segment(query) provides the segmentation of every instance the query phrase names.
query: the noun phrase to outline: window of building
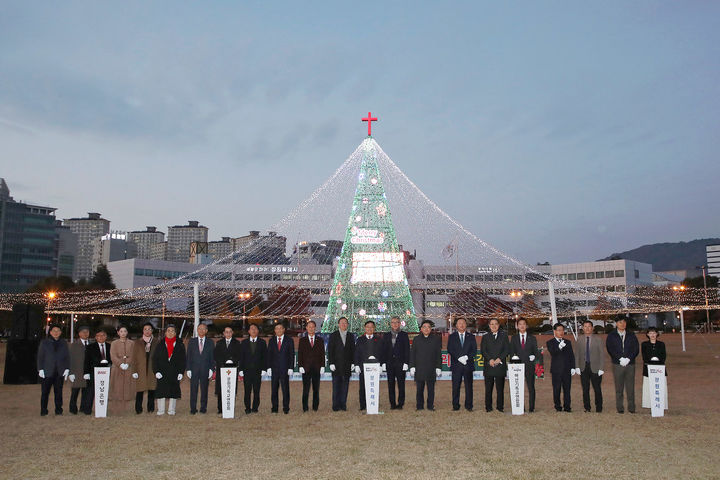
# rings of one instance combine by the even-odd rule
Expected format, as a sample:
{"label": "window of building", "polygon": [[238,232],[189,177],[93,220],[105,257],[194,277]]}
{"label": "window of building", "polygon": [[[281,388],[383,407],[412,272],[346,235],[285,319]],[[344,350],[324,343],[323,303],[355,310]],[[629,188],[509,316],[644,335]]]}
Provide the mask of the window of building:
{"label": "window of building", "polygon": [[624,277],[624,270],[615,270],[614,274],[616,278]]}
{"label": "window of building", "polygon": [[613,278],[614,276],[614,271],[612,270],[605,272],[605,278]]}
{"label": "window of building", "polygon": [[587,279],[595,279],[595,273],[593,272],[587,272],[586,275],[587,275]]}
{"label": "window of building", "polygon": [[426,277],[426,281],[431,282],[435,282],[436,276],[437,275],[427,275]]}
{"label": "window of building", "polygon": [[574,273],[570,273],[572,274],[568,274],[567,277],[568,280],[576,280],[576,274]]}
{"label": "window of building", "polygon": [[639,279],[639,270],[637,269],[634,270],[634,275],[635,279]]}
{"label": "window of building", "polygon": [[436,281],[439,282],[444,282],[445,280],[445,275],[436,275]]}
{"label": "window of building", "polygon": [[577,273],[577,280],[584,280],[586,276],[585,277],[585,273]]}
{"label": "window of building", "polygon": [[604,272],[600,271],[602,272],[597,272],[595,273],[595,277],[598,279],[603,279],[604,277]]}
{"label": "window of building", "polygon": [[455,281],[455,275],[453,274],[447,274],[449,275],[445,275],[445,280],[448,281]]}

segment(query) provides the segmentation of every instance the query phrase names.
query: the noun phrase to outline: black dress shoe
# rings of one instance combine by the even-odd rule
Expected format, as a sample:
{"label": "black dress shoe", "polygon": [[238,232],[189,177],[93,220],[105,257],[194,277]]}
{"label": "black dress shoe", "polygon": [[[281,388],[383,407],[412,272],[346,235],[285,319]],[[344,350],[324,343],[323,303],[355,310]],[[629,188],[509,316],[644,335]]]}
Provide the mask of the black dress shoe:
{"label": "black dress shoe", "polygon": [[428,407],[427,410],[431,411],[435,411],[435,408],[433,407]]}
{"label": "black dress shoe", "polygon": [[192,415],[194,415],[198,412],[195,410],[191,410],[190,413]]}
{"label": "black dress shoe", "polygon": [[345,406],[340,408],[342,411],[347,411],[347,407]]}
{"label": "black dress shoe", "polygon": [[56,409],[55,411],[55,415],[57,415],[61,416],[63,414],[63,410],[59,409],[60,410]]}
{"label": "black dress shoe", "polygon": [[201,409],[199,412],[199,413],[204,414],[208,413],[207,412],[207,410],[205,409]]}
{"label": "black dress shoe", "polygon": [[473,412],[473,408],[471,407],[466,407],[466,409],[465,407],[466,411],[471,412]]}
{"label": "black dress shoe", "polygon": [[278,409],[271,409],[271,413],[278,413]]}
{"label": "black dress shoe", "polygon": [[313,411],[318,411],[318,407],[313,407]]}
{"label": "black dress shoe", "polygon": [[289,412],[289,409],[283,409],[283,413],[286,414],[290,413]]}
{"label": "black dress shoe", "polygon": [[391,405],[390,408],[392,410],[396,410],[397,408],[397,406],[395,405]]}
{"label": "black dress shoe", "polygon": [[70,410],[70,413],[74,415],[77,415],[78,413],[78,411],[76,410]]}
{"label": "black dress shoe", "polygon": [[602,408],[596,408],[596,413],[600,413],[602,412]]}
{"label": "black dress shoe", "polygon": [[562,408],[556,407],[555,406],[555,410],[558,412],[562,412]]}
{"label": "black dress shoe", "polygon": [[493,411],[493,409],[491,408],[486,408],[486,412],[488,412],[488,413]]}
{"label": "black dress shoe", "polygon": [[617,413],[619,414],[623,414],[624,412],[624,410],[618,410]]}
{"label": "black dress shoe", "polygon": [[584,412],[587,413],[591,412],[591,410],[586,408],[585,407]]}
{"label": "black dress shoe", "polygon": [[245,414],[249,414],[253,411],[251,409],[245,409]]}
{"label": "black dress shoe", "polygon": [[302,411],[305,412],[307,412],[309,410],[308,407],[303,407]]}
{"label": "black dress shoe", "polygon": [[416,407],[416,410],[419,411],[424,410],[424,408],[422,407]]}
{"label": "black dress shoe", "polygon": [[572,409],[571,411],[571,408],[567,408],[563,410],[565,411],[563,412],[571,413]]}
{"label": "black dress shoe", "polygon": [[336,407],[332,407],[332,411],[336,412],[341,410],[339,409],[341,408]]}
{"label": "black dress shoe", "polygon": [[497,408],[497,411],[501,413],[504,413],[504,409],[500,408]]}
{"label": "black dress shoe", "polygon": [[457,411],[460,410],[460,406],[458,405],[459,406],[454,406],[452,407],[453,411]]}
{"label": "black dress shoe", "polygon": [[397,409],[400,410],[404,409],[403,408],[403,405],[397,405]]}
{"label": "black dress shoe", "polygon": [[218,415],[222,415],[222,411],[220,410],[218,410],[217,413]]}
{"label": "black dress shoe", "polygon": [[253,414],[254,413],[258,413],[258,409],[257,408],[253,408],[255,409],[252,409]]}
{"label": "black dress shoe", "polygon": [[40,415],[42,416],[46,416],[48,415],[48,411],[41,411]]}

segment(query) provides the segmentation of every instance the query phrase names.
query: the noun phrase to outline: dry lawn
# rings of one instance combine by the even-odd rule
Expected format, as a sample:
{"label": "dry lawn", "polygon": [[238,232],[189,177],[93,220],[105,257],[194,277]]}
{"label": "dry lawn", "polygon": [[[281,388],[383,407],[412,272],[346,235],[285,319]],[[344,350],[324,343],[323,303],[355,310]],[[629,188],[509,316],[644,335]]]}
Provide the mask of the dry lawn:
{"label": "dry lawn", "polygon": [[[716,370],[720,365],[720,335],[688,335],[688,353],[681,353],[679,335],[664,335],[662,339],[668,344],[669,402],[671,409],[665,418],[654,419],[642,408],[636,415],[615,413],[611,371],[604,378],[605,411],[601,414],[583,412],[579,378],[573,378],[573,413],[556,413],[552,408],[551,380],[538,381],[538,413],[524,416],[484,412],[483,382],[475,382],[475,412],[451,411],[449,381],[437,384],[436,412],[414,411],[415,384],[409,381],[405,410],[387,411],[384,415],[366,416],[358,411],[357,382],[351,383],[349,411],[335,413],[330,410],[331,383],[322,381],[320,412],[303,414],[300,405],[301,383],[291,383],[291,414],[270,414],[269,383],[262,384],[261,413],[246,417],[239,397],[239,418],[224,421],[213,414],[189,416],[187,380],[176,417],[128,414],[104,419],[70,415],[56,416],[39,417],[40,386],[0,386],[1,421],[5,445],[0,454],[0,478],[155,478],[159,479],[198,478],[477,478],[489,479],[624,478],[720,478],[719,439],[720,387]],[[636,392],[639,406],[641,394],[641,375],[638,367]],[[210,411],[215,412],[214,396]],[[4,362],[4,345],[0,350]]]}

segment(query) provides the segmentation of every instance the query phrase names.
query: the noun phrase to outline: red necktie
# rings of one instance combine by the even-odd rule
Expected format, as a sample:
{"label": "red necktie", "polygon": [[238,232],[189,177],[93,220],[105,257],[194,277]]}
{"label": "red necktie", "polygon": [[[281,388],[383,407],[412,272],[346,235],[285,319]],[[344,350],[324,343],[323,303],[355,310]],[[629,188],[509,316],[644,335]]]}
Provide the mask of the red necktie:
{"label": "red necktie", "polygon": [[311,345],[311,348],[315,347],[314,346],[314,337],[311,337],[310,341]]}
{"label": "red necktie", "polygon": [[521,336],[521,348],[524,349],[525,347],[525,341],[524,336],[525,335]]}
{"label": "red necktie", "polygon": [[277,343],[278,349],[279,352],[281,350],[281,346],[282,340],[280,339],[279,338]]}

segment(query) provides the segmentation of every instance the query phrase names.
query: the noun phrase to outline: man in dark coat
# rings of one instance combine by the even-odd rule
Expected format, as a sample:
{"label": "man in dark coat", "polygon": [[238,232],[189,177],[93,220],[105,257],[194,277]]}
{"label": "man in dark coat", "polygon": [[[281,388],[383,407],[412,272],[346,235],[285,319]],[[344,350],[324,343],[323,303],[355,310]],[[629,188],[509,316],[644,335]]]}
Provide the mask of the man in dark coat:
{"label": "man in dark coat", "polygon": [[416,410],[423,410],[425,406],[424,395],[425,388],[427,388],[427,410],[434,411],[434,405],[435,381],[441,375],[442,360],[441,341],[440,337],[431,333],[433,324],[428,320],[424,320],[421,325],[421,333],[414,338],[410,354],[410,373],[414,377],[416,384]]}
{"label": "man in dark coat", "polygon": [[606,340],[606,347],[612,361],[615,385],[616,399],[616,407],[619,414],[624,412],[623,390],[627,395],[627,405],[629,413],[635,413],[636,408],[634,391],[635,383],[635,360],[640,351],[639,347],[639,343],[634,333],[627,330],[627,324],[626,319],[622,318],[616,321],[616,329],[609,334]]}
{"label": "man in dark coat", "polygon": [[191,338],[187,348],[186,369],[186,373],[190,381],[190,414],[196,414],[198,387],[201,395],[200,410],[201,415],[207,412],[207,408],[209,380],[213,377],[215,363],[214,358],[214,342],[207,338],[208,327],[201,323],[197,326],[197,337]]}
{"label": "man in dark coat", "polygon": [[524,364],[525,378],[525,383],[528,389],[529,405],[529,412],[534,412],[536,395],[535,388],[535,361],[540,355],[540,354],[535,336],[527,332],[527,320],[520,318],[517,323],[518,334],[514,335],[510,342],[510,356],[513,357],[517,356]]}
{"label": "man in dark coat", "polygon": [[313,320],[309,320],[306,325],[306,329],[307,335],[299,339],[298,354],[298,362],[299,370],[302,375],[303,388],[302,399],[303,412],[308,411],[308,402],[310,386],[312,385],[313,395],[313,410],[317,412],[319,405],[319,398],[320,376],[325,372],[325,349],[323,339],[315,336],[316,324]]}
{"label": "man in dark coat", "polygon": [[509,343],[507,335],[504,331],[499,329],[499,322],[496,318],[489,321],[490,332],[483,336],[481,343],[481,352],[484,364],[485,400],[485,407],[487,412],[492,411],[492,397],[493,387],[495,387],[497,396],[496,403],[497,411],[504,412],[504,387],[507,368],[507,357],[510,351]]}
{"label": "man in dark coat", "polygon": [[281,387],[283,396],[283,413],[288,414],[290,402],[289,379],[293,372],[295,357],[295,349],[293,340],[289,336],[285,336],[285,326],[281,323],[277,323],[274,328],[275,335],[270,340],[268,345],[267,360],[266,364],[268,372],[271,376],[271,413],[277,413],[279,408],[278,397],[278,391]]}
{"label": "man in dark coat", "polygon": [[[571,412],[571,376],[574,375],[575,363],[575,359],[571,343],[564,340],[564,326],[558,322],[553,327],[554,333],[554,337],[547,341],[546,345],[551,356],[551,370],[554,404],[556,411],[560,411]],[[560,398],[560,392],[562,388],[563,394],[563,401],[561,407]]]}
{"label": "man in dark coat", "polygon": [[[389,401],[391,409],[402,409],[405,401],[405,387],[406,373],[409,368],[409,353],[410,349],[409,338],[406,332],[402,331],[399,317],[393,316],[390,323],[391,331],[383,335],[382,340],[383,362],[387,374]],[[397,383],[397,403],[395,387]]]}
{"label": "man in dark coat", "polygon": [[112,367],[112,361],[110,355],[110,342],[107,342],[107,333],[101,329],[95,333],[95,342],[90,344],[86,349],[85,360],[85,373],[83,378],[87,381],[90,395],[89,398],[90,405],[92,406],[94,399],[94,369],[97,367]]}
{"label": "man in dark coat", "polygon": [[347,400],[350,378],[354,365],[355,346],[356,342],[354,334],[348,331],[349,322],[346,317],[341,317],[338,321],[338,329],[330,335],[328,346],[328,361],[329,367],[332,373],[332,411],[347,410]]}
{"label": "man in dark coat", "polygon": [[176,331],[174,325],[167,325],[165,335],[153,352],[153,370],[158,381],[156,387],[155,394],[157,401],[157,415],[165,415],[165,399],[169,398],[167,414],[171,415],[175,415],[176,402],[181,396],[180,382],[182,379],[186,361],[186,352],[182,340],[176,337]]}
{"label": "man in dark coat", "polygon": [[89,327],[84,325],[78,328],[78,339],[70,345],[70,373],[68,377],[72,386],[69,407],[70,414],[78,414],[78,408],[77,404],[78,396],[81,396],[79,411],[90,415],[92,408],[90,386],[88,381],[84,379],[85,358],[86,350],[90,344],[89,341]]}
{"label": "man in dark coat", "polygon": [[50,337],[43,340],[40,345],[37,356],[37,363],[38,375],[41,380],[41,416],[49,415],[47,407],[51,387],[54,391],[55,415],[62,415],[63,411],[62,405],[63,401],[62,392],[64,380],[68,377],[70,366],[70,356],[68,346],[66,341],[60,338],[62,333],[61,327],[57,325],[52,325],[49,331]]}
{"label": "man in dark coat", "polygon": [[456,411],[460,409],[460,389],[463,382],[465,383],[465,400],[464,405],[467,411],[473,411],[473,376],[475,368],[475,359],[477,351],[477,345],[475,336],[466,331],[466,320],[462,318],[458,318],[455,324],[456,331],[449,336],[448,341],[447,348],[451,361],[450,365],[452,378],[452,402],[453,410]]}
{"label": "man in dark coat", "polygon": [[243,378],[244,390],[244,398],[245,414],[257,413],[259,408],[260,398],[261,379],[265,372],[264,370],[266,362],[267,350],[267,345],[264,340],[258,337],[259,329],[256,324],[249,324],[248,329],[249,337],[243,341],[239,346],[239,366],[240,374]]}
{"label": "man in dark coat", "polygon": [[365,334],[359,337],[356,344],[355,353],[355,370],[359,375],[359,402],[361,411],[366,409],[366,391],[364,379],[364,371],[363,367],[365,363],[382,363],[382,346],[380,336],[375,334],[375,322],[369,319],[364,326]]}

